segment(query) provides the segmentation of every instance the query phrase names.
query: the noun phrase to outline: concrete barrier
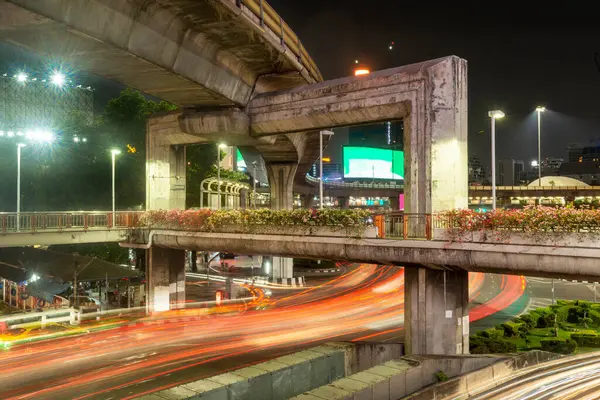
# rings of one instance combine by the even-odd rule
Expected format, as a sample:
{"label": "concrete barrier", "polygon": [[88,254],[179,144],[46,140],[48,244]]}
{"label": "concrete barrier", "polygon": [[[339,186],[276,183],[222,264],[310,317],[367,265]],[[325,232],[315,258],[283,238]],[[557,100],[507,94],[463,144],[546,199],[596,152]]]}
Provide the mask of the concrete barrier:
{"label": "concrete barrier", "polygon": [[[245,399],[278,400],[287,399],[315,388],[325,386],[346,376],[360,372],[362,368],[367,368],[402,354],[403,348],[401,344],[393,344],[349,343],[335,342],[277,358],[269,361],[182,385],[141,397],[146,400],[181,399],[199,399],[222,400]],[[332,390],[340,392],[337,388]]]}
{"label": "concrete barrier", "polygon": [[[433,400],[462,395],[486,383],[505,378],[523,368],[560,357],[551,353],[536,351],[513,356],[476,355],[454,356],[426,356],[406,357],[386,362],[304,393],[293,398],[297,400],[322,400],[326,399],[363,400],[395,400],[401,398],[413,400]],[[437,380],[435,373],[441,371],[451,379],[445,382],[436,384]]]}

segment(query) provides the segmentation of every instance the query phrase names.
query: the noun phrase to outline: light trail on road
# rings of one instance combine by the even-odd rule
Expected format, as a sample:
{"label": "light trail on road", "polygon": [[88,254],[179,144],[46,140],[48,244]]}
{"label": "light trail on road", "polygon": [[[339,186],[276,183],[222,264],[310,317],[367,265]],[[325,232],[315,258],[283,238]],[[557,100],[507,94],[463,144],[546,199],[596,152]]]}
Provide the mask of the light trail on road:
{"label": "light trail on road", "polygon": [[526,400],[590,400],[600,398],[600,356],[596,355],[579,359],[568,358],[552,362],[546,366],[531,372],[523,372],[511,380],[482,393],[474,395],[468,398],[475,400]]}
{"label": "light trail on road", "polygon": [[[267,298],[261,288],[245,286],[256,299],[246,304],[228,304],[208,310],[190,309],[171,311],[152,317],[140,319],[137,324],[78,336],[16,346],[0,354],[0,364],[3,372],[0,376],[0,399],[129,398],[218,374],[331,340],[365,340],[397,337],[402,332],[404,296],[404,270],[396,267],[364,264],[326,283],[272,299]],[[484,274],[471,274],[469,278],[471,287],[478,290],[484,282]],[[497,300],[494,304],[502,307],[507,298]],[[267,308],[259,311],[256,307]]]}

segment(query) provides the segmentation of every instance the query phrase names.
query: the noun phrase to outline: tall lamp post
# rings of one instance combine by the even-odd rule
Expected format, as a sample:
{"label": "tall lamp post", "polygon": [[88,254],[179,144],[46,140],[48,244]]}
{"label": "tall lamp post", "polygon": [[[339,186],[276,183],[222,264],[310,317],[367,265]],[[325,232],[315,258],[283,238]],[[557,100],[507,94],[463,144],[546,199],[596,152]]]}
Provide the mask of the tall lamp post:
{"label": "tall lamp post", "polygon": [[538,186],[542,186],[542,180],[541,182],[542,174],[541,176],[542,171],[541,156],[541,113],[545,111],[545,107],[539,106],[536,108],[537,116],[538,139]]}
{"label": "tall lamp post", "polygon": [[221,149],[225,148],[228,146],[222,143],[218,145],[217,152],[217,185],[218,183],[217,192],[217,209],[221,209],[221,180],[220,176],[221,170]]}
{"label": "tall lamp post", "polygon": [[112,171],[112,224],[113,228],[115,225],[116,220],[115,216],[116,210],[116,201],[115,180],[116,160],[116,156],[121,153],[121,151],[117,149],[111,149]]}
{"label": "tall lamp post", "polygon": [[496,177],[495,142],[495,120],[502,118],[506,115],[502,111],[498,110],[493,111],[489,111],[488,115],[491,119],[491,162],[492,184],[492,207],[494,211],[496,208]]}
{"label": "tall lamp post", "polygon": [[252,162],[253,168],[253,208],[256,209],[256,193],[257,173],[257,162],[255,161]]}
{"label": "tall lamp post", "polygon": [[320,209],[323,209],[323,136],[325,135],[329,136],[333,136],[334,132],[330,131],[320,131],[320,154],[319,158],[320,166],[319,170],[320,174],[319,183],[319,195]]}
{"label": "tall lamp post", "polygon": [[20,221],[21,191],[20,186],[21,188],[21,149],[27,145],[20,142],[17,146],[17,207],[16,230],[20,232]]}

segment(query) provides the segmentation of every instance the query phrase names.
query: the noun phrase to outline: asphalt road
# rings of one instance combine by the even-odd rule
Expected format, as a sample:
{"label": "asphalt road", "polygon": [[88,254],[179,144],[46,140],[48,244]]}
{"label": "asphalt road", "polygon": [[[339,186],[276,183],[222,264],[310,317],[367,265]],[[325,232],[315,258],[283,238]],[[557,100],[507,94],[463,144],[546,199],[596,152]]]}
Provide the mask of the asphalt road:
{"label": "asphalt road", "polygon": [[[336,340],[401,341],[403,334],[404,271],[396,267],[361,265],[332,280],[312,280],[312,287],[296,290],[273,290],[273,298],[264,297],[264,290],[251,288],[256,298],[251,304],[219,307],[216,314],[207,314],[205,310],[187,310],[160,314],[160,319],[148,318],[133,326],[91,333],[77,337],[52,340],[14,347],[0,354],[0,399],[128,399],[176,385],[214,375],[323,343]],[[471,321],[484,320],[512,304],[522,293],[522,278],[470,274],[472,306],[470,310]],[[224,285],[212,282],[208,292],[202,278],[189,282],[187,289],[190,298],[212,300],[213,290]]]}

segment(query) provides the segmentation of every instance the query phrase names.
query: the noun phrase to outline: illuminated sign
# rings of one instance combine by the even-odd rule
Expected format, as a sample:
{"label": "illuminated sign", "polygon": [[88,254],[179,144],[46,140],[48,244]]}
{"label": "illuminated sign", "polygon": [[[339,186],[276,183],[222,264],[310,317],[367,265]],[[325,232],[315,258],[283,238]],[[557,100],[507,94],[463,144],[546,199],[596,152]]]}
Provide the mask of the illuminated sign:
{"label": "illuminated sign", "polygon": [[343,170],[344,178],[362,178],[400,180],[404,180],[404,151],[370,147],[343,146]]}

